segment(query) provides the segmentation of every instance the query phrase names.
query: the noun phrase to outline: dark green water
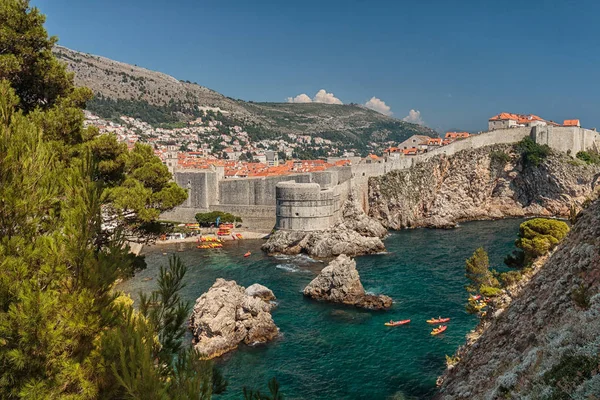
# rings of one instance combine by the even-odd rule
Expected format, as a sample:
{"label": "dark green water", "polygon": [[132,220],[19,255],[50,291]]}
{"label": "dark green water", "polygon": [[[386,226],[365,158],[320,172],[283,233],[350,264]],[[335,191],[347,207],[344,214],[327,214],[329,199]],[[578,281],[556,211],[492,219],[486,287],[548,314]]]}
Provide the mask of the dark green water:
{"label": "dark green water", "polygon": [[[498,221],[466,223],[456,230],[436,230],[422,229],[392,233],[385,242],[389,253],[357,258],[357,265],[364,287],[369,292],[387,294],[395,300],[393,308],[386,312],[367,312],[344,306],[316,302],[303,297],[301,291],[325,264],[302,257],[266,257],[259,249],[261,241],[244,241],[228,243],[221,250],[197,250],[193,244],[166,246],[147,250],[148,268],[119,287],[128,292],[148,291],[153,288],[159,265],[168,265],[168,257],[163,252],[179,254],[188,267],[187,285],[183,291],[184,298],[193,301],[209,288],[217,277],[235,280],[244,287],[256,282],[271,288],[278,299],[279,306],[271,313],[282,334],[276,341],[255,347],[244,346],[216,361],[231,384],[225,394],[217,397],[223,399],[240,399],[242,386],[266,389],[267,380],[276,376],[287,399],[362,399],[429,398],[434,394],[436,377],[445,369],[445,354],[451,355],[464,341],[465,334],[476,325],[477,319],[464,312],[465,294],[464,261],[481,245],[489,252],[492,265],[501,266],[503,257],[514,249],[514,242],[521,220]],[[430,335],[431,327],[425,320],[439,315],[452,318],[447,331],[435,338]],[[390,328],[383,325],[390,319],[412,319],[411,325]],[[247,259],[241,256],[249,249],[253,255]]]}

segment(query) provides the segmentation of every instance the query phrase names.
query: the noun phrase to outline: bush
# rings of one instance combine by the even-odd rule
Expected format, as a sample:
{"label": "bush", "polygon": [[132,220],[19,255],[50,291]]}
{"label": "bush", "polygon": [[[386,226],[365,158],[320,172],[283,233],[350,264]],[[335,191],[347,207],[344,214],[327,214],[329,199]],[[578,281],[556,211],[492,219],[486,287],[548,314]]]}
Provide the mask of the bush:
{"label": "bush", "polygon": [[527,137],[520,141],[517,145],[517,150],[521,152],[525,166],[533,166],[537,167],[551,152],[550,147],[546,145],[541,145],[537,144],[534,140],[529,137]]}
{"label": "bush", "polygon": [[503,151],[492,151],[490,154],[490,158],[492,162],[503,166],[510,161],[511,157],[506,153]]}
{"label": "bush", "polygon": [[502,293],[502,289],[495,287],[487,286],[482,284],[479,291],[482,296],[487,297],[495,297]]}
{"label": "bush", "polygon": [[524,222],[520,226],[519,238],[516,242],[516,246],[522,249],[525,255],[525,264],[528,265],[536,258],[546,254],[551,250],[566,236],[569,231],[569,227],[565,222],[553,219],[539,218],[535,218]]}
{"label": "bush", "polygon": [[600,360],[598,356],[576,355],[571,354],[569,355],[564,355],[559,362],[543,375],[544,382],[554,388],[553,395],[549,398],[554,399],[568,399],[572,398],[570,394],[577,386],[587,379],[591,378],[592,374],[597,371]]}
{"label": "bush", "polygon": [[515,284],[520,281],[523,277],[520,271],[510,271],[500,274],[500,279],[505,287],[508,286]]}
{"label": "bush", "polygon": [[591,304],[590,302],[591,298],[588,288],[584,284],[580,284],[577,288],[572,291],[571,296],[572,300],[574,301],[577,306],[585,310],[589,309]]}
{"label": "bush", "polygon": [[600,164],[600,154],[597,153],[592,151],[589,152],[585,151],[581,151],[576,154],[577,159],[581,160],[587,163],[588,164]]}
{"label": "bush", "polygon": [[242,222],[241,217],[236,216],[232,214],[219,211],[213,211],[206,213],[196,213],[195,217],[200,226],[206,227],[216,223],[216,219],[220,217],[220,223],[229,223]]}

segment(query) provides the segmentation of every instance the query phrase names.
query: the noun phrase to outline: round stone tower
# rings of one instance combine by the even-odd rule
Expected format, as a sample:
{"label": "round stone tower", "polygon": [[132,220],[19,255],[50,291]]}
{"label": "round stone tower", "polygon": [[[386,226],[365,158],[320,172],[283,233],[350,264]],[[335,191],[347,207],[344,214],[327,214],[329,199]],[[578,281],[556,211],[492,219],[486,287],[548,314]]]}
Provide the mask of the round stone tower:
{"label": "round stone tower", "polygon": [[297,183],[294,181],[279,182],[276,186],[276,230],[313,231],[329,229],[334,221],[334,217],[337,209],[336,198],[332,189],[322,190],[319,184],[315,183]]}

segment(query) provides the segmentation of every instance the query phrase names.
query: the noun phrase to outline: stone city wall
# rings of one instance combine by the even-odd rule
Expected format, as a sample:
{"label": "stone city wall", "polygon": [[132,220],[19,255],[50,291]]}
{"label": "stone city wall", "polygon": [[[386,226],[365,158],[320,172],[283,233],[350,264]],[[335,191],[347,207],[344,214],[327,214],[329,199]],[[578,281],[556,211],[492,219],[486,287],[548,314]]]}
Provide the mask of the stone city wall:
{"label": "stone city wall", "polygon": [[[343,167],[334,167],[324,171],[269,177],[233,179],[223,179],[223,170],[176,170],[173,177],[177,183],[188,190],[188,200],[174,210],[163,214],[160,218],[184,222],[193,222],[195,213],[220,210],[242,217],[249,227],[256,226],[263,228],[276,225],[282,229],[306,228],[312,230],[327,224],[332,225],[339,220],[341,207],[351,191],[368,213],[368,181],[370,177],[380,176],[390,171],[409,168],[428,159],[442,155],[450,156],[464,150],[474,149],[500,143],[516,143],[528,136],[540,144],[546,144],[553,149],[575,156],[578,151],[591,149],[600,150],[600,135],[595,131],[574,127],[559,127],[537,126],[500,129],[456,141],[450,144],[417,156],[406,156],[379,163],[358,163]],[[302,191],[302,184],[306,184],[307,192]]]}

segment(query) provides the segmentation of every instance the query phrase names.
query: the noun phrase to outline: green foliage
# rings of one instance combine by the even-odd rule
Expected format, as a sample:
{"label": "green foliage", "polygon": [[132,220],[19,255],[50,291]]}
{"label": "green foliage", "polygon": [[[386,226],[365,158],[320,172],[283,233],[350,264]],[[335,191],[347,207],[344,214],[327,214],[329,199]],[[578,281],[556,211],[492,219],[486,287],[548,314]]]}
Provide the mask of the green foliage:
{"label": "green foliage", "polygon": [[534,140],[529,137],[525,137],[524,139],[519,142],[516,146],[518,151],[520,151],[524,162],[524,166],[532,166],[537,167],[551,152],[549,146],[545,145],[541,145],[537,144]]}
{"label": "green foliage", "polygon": [[571,292],[571,297],[577,306],[585,310],[589,309],[591,304],[591,296],[590,292],[588,288],[585,284],[581,284]]}
{"label": "green foliage", "polygon": [[503,166],[511,160],[510,156],[506,153],[503,151],[492,151],[490,154],[490,158],[493,164],[494,163]]}
{"label": "green foliage", "polygon": [[517,283],[522,280],[523,277],[521,272],[517,271],[509,271],[500,274],[500,279],[504,287],[513,285]]}
{"label": "green foliage", "polygon": [[262,394],[259,390],[255,390],[249,389],[245,387],[243,389],[244,400],[283,400],[284,396],[279,391],[279,384],[276,379],[277,378],[272,378],[268,384],[270,395]]}
{"label": "green foliage", "polygon": [[479,291],[482,296],[489,297],[495,297],[502,293],[502,289],[501,289],[497,287],[493,287],[484,285],[480,285]]}
{"label": "green foliage", "polygon": [[0,80],[7,80],[15,91],[19,99],[18,108],[27,113],[38,107],[47,110],[59,103],[66,103],[76,99],[86,101],[92,93],[87,89],[76,89],[73,84],[73,75],[66,72],[65,66],[54,58],[51,50],[57,40],[54,36],[49,38],[43,26],[46,17],[35,8],[30,8],[28,0],[4,0],[0,5],[0,25],[2,29],[0,36],[1,47],[0,52]]}
{"label": "green foliage", "polygon": [[525,253],[521,250],[515,250],[509,255],[505,257],[504,262],[508,267],[513,268],[523,268],[525,265]]}
{"label": "green foliage", "polygon": [[216,223],[217,218],[220,217],[220,223],[229,223],[242,222],[241,217],[236,216],[232,214],[219,211],[213,211],[206,213],[197,213],[195,216],[196,221],[198,222],[200,226],[210,226]]}
{"label": "green foliage", "polygon": [[600,154],[597,153],[592,151],[579,151],[576,155],[577,159],[581,160],[588,164],[600,164]]}
{"label": "green foliage", "polygon": [[569,227],[565,222],[553,219],[539,218],[535,218],[524,222],[520,225],[519,238],[516,242],[516,246],[523,250],[524,254],[524,265],[528,265],[536,258],[546,254],[551,250],[566,236],[569,231]]}
{"label": "green foliage", "polygon": [[598,355],[594,356],[569,354],[565,354],[560,361],[544,374],[543,378],[544,382],[553,388],[553,392],[550,399],[556,400],[569,399],[573,398],[571,395],[572,391],[585,380],[590,378],[599,372],[600,368],[600,358]]}
{"label": "green foliage", "polygon": [[490,287],[498,287],[499,283],[492,273],[489,268],[489,258],[487,252],[482,248],[478,248],[469,259],[466,260],[466,278],[471,282],[466,288],[468,292],[475,293],[483,285]]}

